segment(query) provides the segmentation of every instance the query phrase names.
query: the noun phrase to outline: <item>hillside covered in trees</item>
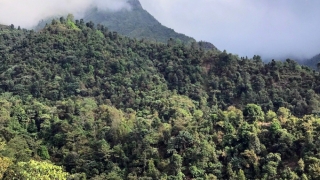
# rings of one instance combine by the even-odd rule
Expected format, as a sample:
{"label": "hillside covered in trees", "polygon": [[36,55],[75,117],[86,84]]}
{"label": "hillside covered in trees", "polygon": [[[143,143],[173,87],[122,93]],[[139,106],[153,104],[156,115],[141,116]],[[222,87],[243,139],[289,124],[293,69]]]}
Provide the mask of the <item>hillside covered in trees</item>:
{"label": "hillside covered in trees", "polygon": [[178,39],[185,43],[190,43],[196,40],[183,34],[175,32],[174,30],[164,26],[151,15],[150,13],[143,9],[139,1],[137,0],[129,0],[128,2],[131,6],[131,10],[122,9],[116,12],[108,11],[102,11],[95,8],[90,9],[85,15],[84,20],[89,22],[90,21],[96,24],[100,24],[106,26],[109,30],[118,32],[119,34],[127,36],[133,38],[141,39],[145,39],[151,41],[156,41],[165,43],[169,38]]}
{"label": "hillside covered in trees", "polygon": [[248,179],[320,179],[320,133],[319,102],[320,84],[319,73],[288,59],[284,62],[275,61],[265,64],[258,55],[251,58],[237,56],[225,51],[205,50],[195,42],[190,45],[171,39],[164,43],[133,39],[111,31],[107,27],[82,20],[74,20],[69,16],[52,22],[39,32],[11,27],[0,29],[0,172],[0,179],[26,179],[30,178],[61,179]]}
{"label": "hillside covered in trees", "polygon": [[[193,42],[197,41],[193,38],[185,35],[174,31],[174,30],[163,25],[141,6],[140,0],[127,0],[128,4],[130,5],[130,9],[125,8],[117,11],[102,10],[97,7],[90,8],[84,13],[83,18],[85,22],[90,22],[95,24],[99,24],[103,25],[108,28],[109,31],[115,31],[119,34],[140,40],[142,39],[156,42],[167,43],[167,40],[171,38],[171,39],[178,40],[190,46]],[[50,24],[54,17],[40,21],[39,23],[34,29],[37,31],[43,28],[46,24]],[[213,50],[211,49],[217,50],[217,48],[212,44],[208,42],[199,42],[198,45],[206,49]]]}
{"label": "hillside covered in trees", "polygon": [[319,54],[315,56],[310,59],[309,59],[302,61],[301,60],[301,64],[303,64],[312,68],[316,70],[319,70],[320,68],[320,54]]}

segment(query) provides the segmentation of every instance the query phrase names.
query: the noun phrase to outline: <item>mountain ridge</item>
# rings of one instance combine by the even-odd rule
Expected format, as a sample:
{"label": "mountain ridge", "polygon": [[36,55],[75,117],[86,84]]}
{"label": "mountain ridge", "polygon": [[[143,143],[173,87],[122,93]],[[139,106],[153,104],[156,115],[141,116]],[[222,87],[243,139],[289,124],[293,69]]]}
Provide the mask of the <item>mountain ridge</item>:
{"label": "mountain ridge", "polygon": [[143,8],[139,0],[128,0],[128,2],[126,3],[130,4],[131,8],[136,9],[143,9]]}
{"label": "mountain ridge", "polygon": [[309,59],[300,61],[300,64],[307,66],[315,70],[320,70],[320,65],[319,67],[320,63],[319,65],[320,61],[320,54],[318,54]]}
{"label": "mountain ridge", "polygon": [[[141,40],[143,39],[145,40],[157,42],[166,43],[170,40],[179,41],[190,46],[197,41],[193,38],[181,33],[176,32],[172,29],[164,26],[148,12],[143,8],[139,0],[129,0],[128,3],[131,7],[130,10],[126,9],[122,9],[116,12],[110,11],[104,11],[100,10],[96,7],[91,8],[85,12],[84,16],[82,19],[86,22],[90,22],[90,21],[96,25],[100,24],[108,28],[108,30],[117,32],[122,35]],[[212,43],[204,41],[199,41],[196,46],[203,49],[208,50],[218,50]],[[46,20],[42,20],[34,29],[38,31],[45,27],[46,24],[50,24],[52,20],[59,17],[54,17]]]}
{"label": "mountain ridge", "polygon": [[98,10],[98,8],[93,8],[87,11],[83,17],[84,21],[91,21],[96,24],[100,24],[106,26],[109,30],[117,32],[121,34],[132,38],[143,39],[165,43],[171,38],[174,39],[178,39],[186,44],[191,44],[191,42],[197,41],[191,37],[176,32],[172,29],[162,25],[159,21],[155,19],[152,15],[143,8],[139,0],[129,0],[128,2],[131,6],[131,10],[123,9],[115,12],[105,11]]}

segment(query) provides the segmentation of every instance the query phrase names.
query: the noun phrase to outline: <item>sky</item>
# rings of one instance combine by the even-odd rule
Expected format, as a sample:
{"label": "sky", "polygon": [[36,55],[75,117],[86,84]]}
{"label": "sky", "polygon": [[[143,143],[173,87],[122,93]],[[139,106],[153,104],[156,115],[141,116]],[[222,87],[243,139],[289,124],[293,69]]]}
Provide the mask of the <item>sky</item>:
{"label": "sky", "polygon": [[263,59],[284,59],[288,58],[301,59],[309,58],[320,53],[320,0],[195,0],[140,0],[144,8],[163,24],[177,31],[193,37],[197,40],[203,40],[213,43],[218,49],[243,56],[251,57],[256,54],[261,55]]}
{"label": "sky", "polygon": [[[146,10],[164,25],[194,38],[199,41],[202,40],[210,42],[215,45],[218,49],[242,56],[252,57],[254,55],[261,55],[263,59],[285,59],[289,57],[296,59],[306,59],[320,53],[320,19],[320,0],[140,0],[143,7]],[[88,7],[96,6],[102,10],[107,10],[116,11],[123,8],[131,9],[125,0],[0,0],[0,24],[12,24],[27,28],[34,26],[42,19],[58,14],[72,13],[79,18]]]}
{"label": "sky", "polygon": [[0,23],[9,25],[12,24],[26,28],[31,28],[38,24],[39,21],[46,18],[54,16],[60,16],[65,15],[69,13],[73,14],[76,18],[81,18],[86,10],[93,6],[99,9],[104,10],[116,11],[125,8],[130,10],[130,7],[126,0],[0,0]]}

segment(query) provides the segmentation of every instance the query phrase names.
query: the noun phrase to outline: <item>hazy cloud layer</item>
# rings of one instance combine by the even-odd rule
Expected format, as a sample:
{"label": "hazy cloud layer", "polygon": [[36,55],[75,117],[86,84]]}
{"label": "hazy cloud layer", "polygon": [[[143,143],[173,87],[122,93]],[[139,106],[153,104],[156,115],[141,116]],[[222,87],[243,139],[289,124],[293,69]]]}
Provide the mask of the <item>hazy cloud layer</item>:
{"label": "hazy cloud layer", "polygon": [[140,0],[143,7],[158,19],[162,24],[200,40],[205,40],[211,42],[220,49],[237,54],[251,57],[255,54],[260,54],[264,59],[294,57],[301,58],[310,57],[320,53],[320,23],[319,19],[320,15],[320,0],[195,0]]}
{"label": "hazy cloud layer", "polygon": [[87,9],[93,6],[98,7],[99,10],[106,10],[115,11],[119,10],[123,8],[130,8],[130,7],[126,0],[0,0],[0,23],[5,24],[12,24],[19,25],[23,27],[28,28],[32,27],[38,23],[42,19],[53,16],[60,15],[64,15],[68,13],[73,13],[76,17],[80,18]]}
{"label": "hazy cloud layer", "polygon": [[[263,58],[275,58],[296,57],[301,58],[310,57],[316,54],[320,53],[320,23],[319,19],[320,15],[320,0],[140,0],[142,6],[159,20],[163,24],[185,34],[193,37],[199,40],[205,40],[212,43],[222,50],[226,49],[229,52],[250,57],[256,54],[262,55]],[[126,0],[0,0],[0,24],[10,24],[19,25],[26,28],[29,28],[35,25],[41,20],[51,16],[72,13],[79,19],[88,7],[96,6],[101,10],[110,10],[114,11],[124,8],[130,8]]]}

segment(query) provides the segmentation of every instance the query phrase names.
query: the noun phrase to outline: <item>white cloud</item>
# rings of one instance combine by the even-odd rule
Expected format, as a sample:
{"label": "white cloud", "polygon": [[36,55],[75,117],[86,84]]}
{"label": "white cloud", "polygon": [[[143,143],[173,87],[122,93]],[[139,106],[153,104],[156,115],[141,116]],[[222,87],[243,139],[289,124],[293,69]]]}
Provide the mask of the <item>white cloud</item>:
{"label": "white cloud", "polygon": [[93,2],[94,6],[98,7],[99,10],[107,10],[116,11],[120,10],[124,8],[126,9],[130,9],[130,5],[127,2],[127,0],[93,0]]}
{"label": "white cloud", "polygon": [[119,10],[123,8],[130,8],[130,7],[126,0],[0,0],[0,23],[5,24],[10,24],[19,25],[26,28],[30,28],[34,26],[42,19],[53,16],[58,15],[64,15],[70,13],[74,14],[78,18],[82,16],[85,11],[90,7],[95,6],[100,10],[108,10],[115,11]]}
{"label": "white cloud", "polygon": [[[221,50],[225,49],[229,52],[235,53],[241,56],[252,56],[255,54],[259,54],[266,58],[281,58],[289,56],[302,57],[310,57],[316,54],[320,53],[320,38],[319,34],[320,24],[318,17],[320,17],[320,1],[314,0],[140,0],[142,6],[163,24],[180,32],[193,37],[198,40],[205,40],[211,42]],[[10,24],[19,25],[26,28],[29,28],[35,25],[42,19],[55,15],[62,15],[68,13],[73,13],[76,18],[80,18],[88,7],[96,6],[101,10],[110,10],[114,11],[124,8],[130,8],[126,0],[0,0],[0,24]]]}
{"label": "white cloud", "polygon": [[318,7],[320,7],[320,1],[312,0],[215,0],[151,0],[140,0],[143,7],[158,19],[162,24],[200,40],[205,40],[211,42],[221,50],[225,49],[229,52],[235,53],[244,56],[248,55],[250,57],[255,54],[259,54],[266,58],[305,57],[310,57],[316,54],[320,53],[320,37],[318,34],[320,27],[320,22],[318,18],[320,14]]}

